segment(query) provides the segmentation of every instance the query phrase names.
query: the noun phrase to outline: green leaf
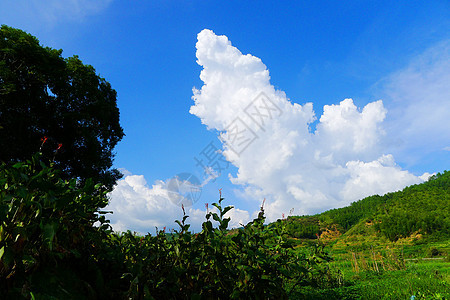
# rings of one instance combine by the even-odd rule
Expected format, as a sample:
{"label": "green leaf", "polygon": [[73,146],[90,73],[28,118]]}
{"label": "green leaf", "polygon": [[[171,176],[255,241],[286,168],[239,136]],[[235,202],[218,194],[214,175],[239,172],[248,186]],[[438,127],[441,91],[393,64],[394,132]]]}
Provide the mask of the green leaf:
{"label": "green leaf", "polygon": [[4,265],[8,266],[12,265],[11,264],[14,260],[14,255],[10,248],[6,248],[6,246],[3,246],[0,250],[0,259],[3,263]]}
{"label": "green leaf", "polygon": [[223,216],[229,211],[235,207],[232,206],[229,206],[225,207],[225,208],[222,213],[222,217]]}
{"label": "green leaf", "polygon": [[45,242],[47,243],[50,250],[54,249],[53,248],[53,240],[55,236],[58,225],[59,224],[54,223],[50,223],[42,226],[41,227],[43,235],[44,241]]}
{"label": "green leaf", "polygon": [[219,211],[222,211],[222,207],[218,204],[216,203],[212,203],[212,205],[216,207]]}
{"label": "green leaf", "polygon": [[17,162],[19,163],[14,164],[12,167],[16,169],[20,169],[18,168],[22,167],[23,163],[21,162]]}
{"label": "green leaf", "polygon": [[221,220],[217,214],[215,213],[212,214],[214,220],[218,222],[222,221]]}
{"label": "green leaf", "polygon": [[19,234],[18,233],[14,241],[15,242],[17,242],[19,239],[21,235]]}
{"label": "green leaf", "polygon": [[228,227],[229,221],[232,219],[228,218],[225,218],[222,222],[221,226],[220,224],[220,229],[224,230]]}

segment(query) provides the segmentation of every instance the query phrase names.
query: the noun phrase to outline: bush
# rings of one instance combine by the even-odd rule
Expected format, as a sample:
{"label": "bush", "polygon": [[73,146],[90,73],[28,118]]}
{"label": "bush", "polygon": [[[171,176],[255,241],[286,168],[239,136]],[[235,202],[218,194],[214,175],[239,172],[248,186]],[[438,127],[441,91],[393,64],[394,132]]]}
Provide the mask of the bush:
{"label": "bush", "polygon": [[[12,165],[3,163],[0,167],[0,281],[1,293],[7,293],[28,295],[32,276],[35,272],[39,272],[51,266],[55,266],[62,261],[67,261],[80,258],[92,249],[101,236],[99,232],[107,227],[106,220],[99,210],[107,204],[106,192],[102,190],[102,185],[96,185],[89,179],[83,186],[79,186],[76,179],[68,180],[61,179],[61,172],[43,163],[40,159],[40,154],[35,154],[32,159],[25,162],[19,162]],[[97,228],[92,225],[96,222],[100,222],[101,227]]]}
{"label": "bush", "polygon": [[[233,234],[227,229],[230,219],[224,216],[232,207],[222,207],[223,197],[218,202],[213,204],[219,212],[208,212],[200,233],[192,234],[189,230],[190,225],[186,223],[188,216],[184,215],[183,219],[177,222],[181,228],[169,236],[160,230],[156,236],[139,237],[128,232],[120,236],[122,245],[127,244],[124,248],[129,249],[126,261],[129,273],[130,288],[127,296],[136,299],[168,297],[177,299],[194,298],[245,298],[256,299],[277,298],[284,299],[300,286],[323,286],[330,282],[331,273],[322,263],[330,259],[323,251],[323,244],[313,248],[310,255],[297,254],[283,236],[286,230],[283,222],[279,221],[272,226],[264,226],[265,216],[262,208],[257,218]],[[212,226],[214,221],[218,227]]]}
{"label": "bush", "polygon": [[227,227],[230,219],[225,216],[233,207],[222,207],[223,198],[212,205],[217,209],[207,213],[200,233],[194,234],[189,231],[188,216],[184,214],[182,220],[176,221],[180,228],[171,235],[160,229],[155,236],[147,235],[142,237],[130,232],[119,234],[113,233],[101,209],[107,205],[106,188],[89,180],[80,185],[76,179],[64,180],[52,163],[48,166],[40,160],[40,154],[36,154],[31,160],[12,164],[1,164],[0,173],[0,298],[71,298],[77,294],[82,299],[87,299],[232,298],[275,298],[286,299],[293,291],[297,295],[305,286],[322,287],[335,286],[336,281],[325,262],[330,259],[317,242],[308,254],[296,252],[286,237],[286,222],[280,220],[270,226],[266,226],[263,207],[256,219],[240,229],[230,232]]}

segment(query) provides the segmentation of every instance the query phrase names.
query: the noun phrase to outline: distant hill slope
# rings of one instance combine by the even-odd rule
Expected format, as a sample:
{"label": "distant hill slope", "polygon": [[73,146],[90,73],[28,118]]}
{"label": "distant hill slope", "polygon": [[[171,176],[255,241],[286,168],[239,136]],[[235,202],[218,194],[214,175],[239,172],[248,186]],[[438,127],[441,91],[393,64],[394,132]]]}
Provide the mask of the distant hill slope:
{"label": "distant hill slope", "polygon": [[310,239],[319,236],[332,239],[347,232],[355,231],[363,233],[362,224],[371,225],[371,234],[381,235],[392,241],[411,236],[415,232],[428,237],[432,236],[438,239],[448,239],[450,235],[450,171],[445,171],[433,176],[426,182],[407,187],[401,191],[390,193],[383,196],[374,195],[355,202],[345,208],[333,209],[314,216],[288,217],[286,223],[288,234],[291,238]]}

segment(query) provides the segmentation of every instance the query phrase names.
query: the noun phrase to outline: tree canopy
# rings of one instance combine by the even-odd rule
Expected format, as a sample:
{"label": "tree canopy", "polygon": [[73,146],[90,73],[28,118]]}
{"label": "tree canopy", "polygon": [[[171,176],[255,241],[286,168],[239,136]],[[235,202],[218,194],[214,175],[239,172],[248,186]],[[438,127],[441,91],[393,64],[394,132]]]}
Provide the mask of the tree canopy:
{"label": "tree canopy", "polygon": [[110,188],[121,176],[119,170],[111,169],[114,156],[113,149],[125,134],[119,123],[119,112],[116,101],[117,93],[106,80],[98,75],[92,66],[83,64],[77,56],[62,58],[62,51],[41,46],[37,38],[23,31],[2,25],[0,35],[0,161],[8,162],[28,159],[34,153],[40,149],[46,159],[54,160],[55,165],[64,172],[68,178],[77,178],[83,181],[90,177]]}

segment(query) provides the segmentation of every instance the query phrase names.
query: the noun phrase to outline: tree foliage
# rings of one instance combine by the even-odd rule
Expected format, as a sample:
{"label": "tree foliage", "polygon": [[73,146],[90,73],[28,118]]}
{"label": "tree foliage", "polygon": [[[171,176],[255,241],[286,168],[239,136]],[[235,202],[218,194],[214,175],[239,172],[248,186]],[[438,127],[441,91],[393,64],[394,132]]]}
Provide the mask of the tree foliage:
{"label": "tree foliage", "polygon": [[117,170],[111,168],[113,160],[113,150],[124,134],[119,122],[119,112],[116,102],[116,93],[107,81],[96,74],[92,66],[83,64],[77,56],[64,59],[61,55],[63,51],[41,46],[36,38],[20,30],[2,25],[0,32],[0,161],[22,161],[27,159],[38,150],[36,146],[44,136],[48,139],[45,146],[41,150],[45,158],[52,159],[55,149],[60,148],[55,159],[56,166],[62,170],[65,178],[77,178],[83,180],[92,178],[110,188],[121,175]]}
{"label": "tree foliage", "polygon": [[284,220],[286,228],[287,234],[289,236],[298,239],[316,239],[321,232],[319,218],[315,217],[305,216],[299,217],[301,216],[290,216]]}
{"label": "tree foliage", "polygon": [[305,286],[334,286],[333,275],[324,262],[330,259],[319,244],[307,255],[294,250],[285,238],[285,222],[277,222],[270,226],[264,226],[265,217],[262,209],[257,218],[232,235],[228,229],[229,218],[225,216],[233,207],[222,207],[222,197],[213,205],[217,210],[207,212],[201,233],[190,233],[187,214],[177,222],[180,228],[170,235],[159,229],[156,235],[139,236],[130,232],[118,234],[112,232],[101,210],[107,203],[106,190],[99,184],[95,185],[91,179],[80,185],[75,179],[67,180],[62,178],[62,172],[42,162],[38,153],[30,161],[2,164],[0,170],[0,298],[72,298],[75,294],[84,299],[152,299],[171,298],[176,299],[223,298],[246,299],[287,298],[291,292]]}
{"label": "tree foliage", "polygon": [[[33,283],[33,278],[40,274],[55,271],[58,264],[62,264],[72,266],[79,265],[82,260],[90,257],[95,251],[93,244],[98,243],[102,236],[100,232],[106,227],[97,228],[92,226],[96,221],[101,225],[107,222],[99,210],[107,205],[106,189],[102,189],[101,184],[95,185],[89,178],[83,185],[77,184],[75,179],[65,180],[61,178],[62,173],[53,167],[49,167],[40,160],[40,154],[36,154],[32,159],[27,161],[0,165],[0,290],[7,292],[9,297],[15,298],[22,294],[22,290]],[[56,280],[57,276],[48,279]]]}
{"label": "tree foliage", "polygon": [[393,241],[401,238],[410,236],[413,232],[418,232],[432,236],[450,237],[450,172],[446,171],[433,176],[425,183],[408,187],[400,192],[387,195],[389,200],[385,205],[381,207],[378,214],[376,228],[384,235]]}

